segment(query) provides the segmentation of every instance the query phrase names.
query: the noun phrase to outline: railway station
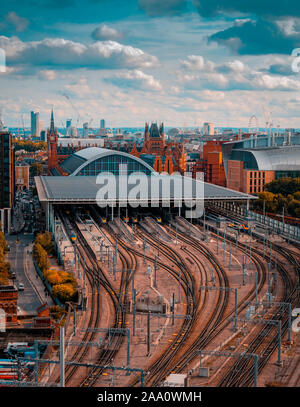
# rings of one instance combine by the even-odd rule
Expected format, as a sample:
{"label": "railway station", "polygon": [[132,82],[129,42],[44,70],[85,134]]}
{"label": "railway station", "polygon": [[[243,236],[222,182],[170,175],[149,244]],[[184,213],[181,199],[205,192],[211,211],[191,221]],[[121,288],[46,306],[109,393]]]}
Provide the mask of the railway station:
{"label": "railway station", "polygon": [[[279,374],[284,374],[283,363],[290,360],[296,351],[295,336],[291,330],[291,311],[297,302],[297,277],[299,249],[297,245],[291,248],[287,243],[297,239],[297,235],[285,225],[264,224],[264,219],[256,219],[250,208],[255,196],[211,184],[185,174],[166,175],[157,173],[143,160],[123,152],[92,147],[75,153],[60,164],[61,172],[35,178],[37,193],[45,214],[45,228],[52,233],[57,263],[76,281],[77,296],[68,315],[68,322],[60,335],[68,344],[68,354],[54,360],[57,365],[38,374],[45,383],[59,383],[63,386],[201,386],[266,386]],[[65,366],[59,364],[65,357]],[[296,375],[290,374],[290,382]]]}
{"label": "railway station", "polygon": [[[97,205],[106,209],[106,214],[112,219],[120,214],[120,209],[134,207],[134,211],[138,212],[140,208],[148,207],[150,212],[152,207],[163,209],[168,209],[170,213],[185,214],[187,207],[199,205],[203,207],[209,202],[218,202],[237,203],[249,208],[249,202],[257,198],[251,195],[179,175],[170,176],[157,174],[153,168],[144,161],[132,155],[123,152],[94,147],[90,147],[79,151],[66,159],[61,165],[65,176],[57,175],[49,177],[35,177],[35,181],[39,198],[45,210],[47,229],[51,230],[53,222],[53,210],[58,205],[80,206],[85,205]],[[134,197],[134,191],[136,187],[136,178],[133,178],[135,184],[129,184],[127,190],[123,188],[125,182],[139,173],[141,180],[145,180],[147,185],[143,190],[145,194]],[[99,190],[102,183],[109,185],[116,183],[116,187],[111,196],[100,195]],[[179,189],[163,183],[169,179],[179,182]],[[164,185],[168,185],[170,190],[165,189]],[[155,188],[151,187],[155,184]]]}

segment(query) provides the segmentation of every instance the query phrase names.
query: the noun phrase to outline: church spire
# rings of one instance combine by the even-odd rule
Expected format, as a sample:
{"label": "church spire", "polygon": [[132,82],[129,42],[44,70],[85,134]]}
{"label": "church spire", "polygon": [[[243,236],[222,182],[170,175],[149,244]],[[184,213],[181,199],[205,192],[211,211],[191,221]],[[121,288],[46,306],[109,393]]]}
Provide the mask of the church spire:
{"label": "church spire", "polygon": [[55,133],[54,120],[54,116],[53,109],[52,107],[51,115],[50,130],[50,134],[51,134]]}

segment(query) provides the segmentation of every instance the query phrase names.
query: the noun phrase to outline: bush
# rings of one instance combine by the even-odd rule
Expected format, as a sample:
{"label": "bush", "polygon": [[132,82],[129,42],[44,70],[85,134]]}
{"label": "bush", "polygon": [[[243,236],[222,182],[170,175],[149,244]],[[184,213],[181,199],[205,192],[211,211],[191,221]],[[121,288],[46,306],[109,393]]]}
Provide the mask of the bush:
{"label": "bush", "polygon": [[8,285],[8,279],[7,275],[3,274],[5,273],[0,273],[0,285]]}
{"label": "bush", "polygon": [[72,284],[68,283],[64,283],[66,284],[59,284],[55,285],[52,287],[53,293],[63,304],[67,301],[75,301],[77,296],[77,291]]}
{"label": "bush", "polygon": [[10,269],[10,263],[5,261],[5,255],[7,251],[8,247],[3,232],[0,232],[0,285],[6,285],[10,282],[8,280]]}
{"label": "bush", "polygon": [[57,305],[55,305],[50,307],[50,314],[53,319],[58,320],[62,317],[62,315],[66,314],[66,311],[61,307]]}
{"label": "bush", "polygon": [[50,232],[46,231],[45,233],[39,233],[37,236],[35,241],[36,243],[41,245],[42,247],[42,248],[46,250],[47,254],[52,254],[54,249],[54,244],[52,240],[52,235]]}
{"label": "bush", "polygon": [[43,273],[44,273],[45,270],[49,269],[50,265],[50,264],[47,253],[39,243],[35,243],[33,250],[33,256],[38,266]]}
{"label": "bush", "polygon": [[50,232],[46,232],[38,234],[33,249],[33,256],[38,266],[42,272],[44,277],[47,281],[52,287],[52,291],[54,296],[58,298],[63,303],[67,301],[75,300],[78,294],[77,291],[77,283],[72,273],[67,272],[53,269],[49,270],[50,264],[48,254],[53,251],[53,247],[52,236]]}
{"label": "bush", "polygon": [[53,285],[60,284],[63,282],[61,277],[59,273],[55,270],[48,270],[44,275],[49,284]]}

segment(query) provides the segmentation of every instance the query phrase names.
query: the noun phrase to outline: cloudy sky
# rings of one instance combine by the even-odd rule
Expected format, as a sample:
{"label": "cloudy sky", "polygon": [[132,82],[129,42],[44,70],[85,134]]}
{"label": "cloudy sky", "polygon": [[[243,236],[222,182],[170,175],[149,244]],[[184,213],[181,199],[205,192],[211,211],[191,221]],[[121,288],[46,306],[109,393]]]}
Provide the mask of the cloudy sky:
{"label": "cloudy sky", "polygon": [[300,0],[225,0],[16,0],[2,2],[0,13],[0,46],[6,53],[6,72],[0,72],[0,105],[5,123],[10,126],[19,125],[24,114],[25,125],[29,125],[29,112],[36,109],[48,127],[51,107],[54,107],[56,123],[59,127],[70,117],[81,126],[83,121],[93,120],[91,126],[98,127],[100,118],[105,118],[108,126],[143,126],[144,121],[161,120],[168,126],[200,126],[205,121],[213,121],[216,126],[247,127],[250,116],[256,115],[262,128],[270,111],[275,126],[300,128],[300,74],[293,50],[300,47]]}

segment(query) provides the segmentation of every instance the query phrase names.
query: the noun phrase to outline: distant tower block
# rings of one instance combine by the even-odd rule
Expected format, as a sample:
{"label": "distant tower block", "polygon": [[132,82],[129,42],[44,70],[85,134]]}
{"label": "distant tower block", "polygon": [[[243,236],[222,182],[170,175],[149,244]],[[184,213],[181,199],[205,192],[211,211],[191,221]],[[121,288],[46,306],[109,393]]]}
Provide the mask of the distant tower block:
{"label": "distant tower block", "polygon": [[206,136],[213,136],[214,134],[214,124],[210,122],[206,122],[205,124],[204,122],[203,129],[203,135]]}

